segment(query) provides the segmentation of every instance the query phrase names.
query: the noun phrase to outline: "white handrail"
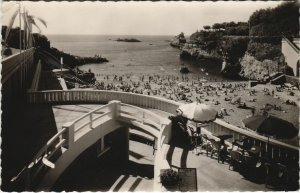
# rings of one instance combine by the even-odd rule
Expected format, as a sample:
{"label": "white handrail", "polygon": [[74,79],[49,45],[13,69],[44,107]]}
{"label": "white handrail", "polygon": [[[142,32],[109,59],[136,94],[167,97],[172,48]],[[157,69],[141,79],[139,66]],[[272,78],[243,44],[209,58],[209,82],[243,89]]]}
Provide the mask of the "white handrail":
{"label": "white handrail", "polygon": [[102,106],[96,109],[91,111],[86,114],[83,115],[71,122],[71,124],[74,124],[87,117],[91,114],[95,112],[110,106],[110,104],[109,104]]}
{"label": "white handrail", "polygon": [[66,128],[61,129],[58,133],[57,133],[49,140],[48,141],[46,144],[46,146],[49,146],[58,138],[66,131]]}
{"label": "white handrail", "polygon": [[150,111],[149,110],[134,106],[129,104],[121,103],[121,106],[129,107],[137,109],[143,112],[144,114],[144,112],[152,116],[151,118],[153,117],[157,119],[158,120],[158,124],[161,128],[161,118],[156,114]]}
{"label": "white handrail", "polygon": [[[75,137],[75,133],[77,132],[71,132],[72,136],[65,138],[62,136],[68,131],[67,135],[70,135],[69,129],[72,128],[76,130],[74,126],[76,123],[94,113],[102,109],[109,107],[115,103],[112,103],[105,105],[95,109],[76,119],[72,122],[68,122],[68,126],[64,127],[50,139],[47,142],[39,151],[34,158],[28,165],[24,167],[20,173],[15,177],[11,181],[15,181],[22,173],[26,171],[26,169],[31,169],[42,159],[42,163],[51,168],[55,168],[55,163],[54,163],[49,160],[59,148],[66,144],[70,137],[74,139]],[[156,129],[161,130],[158,128],[163,127],[163,126],[160,121],[160,117],[153,113],[148,110],[143,109],[132,105],[128,105],[123,103],[116,103],[119,105],[135,108],[144,112],[158,119],[160,123],[161,124],[157,125],[156,126],[154,122],[153,128]],[[91,120],[92,122],[99,119],[104,116],[109,114],[112,113],[111,108],[109,108],[107,112],[104,112],[98,116],[86,122],[88,123],[85,124],[89,124]],[[61,136],[62,138],[53,148],[53,143],[58,139],[60,138]],[[154,131],[148,131],[151,133]],[[48,148],[51,147],[51,149]],[[121,112],[120,108],[119,109]]]}

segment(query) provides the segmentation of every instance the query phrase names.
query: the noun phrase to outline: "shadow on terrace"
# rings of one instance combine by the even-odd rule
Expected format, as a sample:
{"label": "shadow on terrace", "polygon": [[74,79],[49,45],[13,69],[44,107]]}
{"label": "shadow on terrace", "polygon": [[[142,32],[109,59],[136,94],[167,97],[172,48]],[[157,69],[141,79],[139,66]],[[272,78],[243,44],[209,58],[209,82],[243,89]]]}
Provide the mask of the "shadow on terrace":
{"label": "shadow on terrace", "polygon": [[[299,186],[298,182],[299,178],[299,167],[298,163],[290,159],[280,160],[268,159],[268,155],[264,155],[260,153],[261,147],[252,143],[250,138],[244,137],[239,140],[234,140],[231,144],[211,134],[202,133],[198,134],[190,127],[186,126],[186,122],[178,116],[171,116],[173,133],[171,142],[165,157],[173,169],[184,168],[197,168],[197,175],[198,191],[283,191],[293,191],[298,190]],[[233,137],[228,135],[227,138]]]}
{"label": "shadow on terrace", "polygon": [[[2,140],[1,150],[2,148],[1,157],[2,161],[1,162],[2,172],[1,176],[2,182],[1,189],[8,192],[13,191],[22,191],[22,185],[19,186],[18,182],[11,183],[10,180],[20,172],[24,166],[30,162],[32,158],[39,150],[51,137],[57,133],[57,129],[51,105],[43,105],[29,106],[23,103],[18,103],[11,106],[2,105],[2,130],[1,134]],[[6,103],[3,100],[1,104]]]}

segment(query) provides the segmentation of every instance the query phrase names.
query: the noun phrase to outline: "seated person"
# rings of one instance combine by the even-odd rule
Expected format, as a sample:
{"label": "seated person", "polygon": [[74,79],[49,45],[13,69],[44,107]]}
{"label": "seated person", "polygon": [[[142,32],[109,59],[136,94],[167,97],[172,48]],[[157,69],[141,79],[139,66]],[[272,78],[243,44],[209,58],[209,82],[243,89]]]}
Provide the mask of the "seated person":
{"label": "seated person", "polygon": [[227,149],[227,145],[226,145],[224,140],[222,138],[220,141],[220,145],[221,145],[219,153],[220,161],[222,161],[223,164],[229,154],[228,150]]}

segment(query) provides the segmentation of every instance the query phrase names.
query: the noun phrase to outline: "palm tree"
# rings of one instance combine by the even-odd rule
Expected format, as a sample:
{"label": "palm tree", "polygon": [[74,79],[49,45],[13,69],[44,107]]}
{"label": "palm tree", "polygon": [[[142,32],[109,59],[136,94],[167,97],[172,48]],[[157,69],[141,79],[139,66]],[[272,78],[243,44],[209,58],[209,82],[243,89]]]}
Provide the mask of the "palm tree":
{"label": "palm tree", "polygon": [[[34,16],[32,15],[28,15],[28,12],[24,10],[22,14],[20,7],[19,9],[15,11],[11,18],[8,26],[6,32],[4,40],[4,45],[6,45],[7,47],[9,35],[11,29],[18,14],[19,14],[21,20],[21,16],[23,17],[24,29],[24,37],[23,42],[24,40],[24,45],[26,45],[26,48],[31,47],[32,47],[33,44],[32,43],[34,40],[32,33],[32,25],[33,25],[38,29],[38,33],[41,33],[41,30],[39,26],[36,21],[38,21],[44,25],[46,28],[47,26],[47,25],[46,21],[39,17]],[[20,32],[21,34],[21,31]]]}
{"label": "palm tree", "polygon": [[8,46],[7,45],[7,43],[10,31],[14,23],[15,19],[17,16],[19,12],[17,9],[12,16],[7,27],[6,32],[4,39],[4,45]]}
{"label": "palm tree", "polygon": [[47,25],[46,21],[39,17],[34,16],[32,15],[28,15],[28,12],[24,12],[23,15],[25,25],[28,32],[25,37],[27,37],[23,40],[27,41],[30,47],[32,46],[32,42],[34,42],[34,38],[32,34],[32,27],[33,25],[37,28],[39,33],[41,33],[41,30],[39,26],[36,21],[38,21],[44,25],[46,28],[47,26]]}

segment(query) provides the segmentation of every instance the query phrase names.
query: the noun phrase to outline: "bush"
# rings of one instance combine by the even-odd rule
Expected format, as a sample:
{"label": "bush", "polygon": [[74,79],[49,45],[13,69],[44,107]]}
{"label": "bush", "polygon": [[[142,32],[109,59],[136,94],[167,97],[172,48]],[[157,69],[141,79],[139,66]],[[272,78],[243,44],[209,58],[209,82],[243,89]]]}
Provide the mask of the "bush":
{"label": "bush", "polygon": [[264,43],[250,42],[248,46],[247,52],[252,56],[254,56],[257,60],[262,61],[266,59],[273,60],[280,57],[282,55],[281,50],[280,44],[274,45],[275,44]]}
{"label": "bush", "polygon": [[179,179],[179,177],[178,172],[171,169],[166,169],[168,170],[164,170],[162,174],[160,176],[160,180],[163,186],[174,186],[178,185]]}

